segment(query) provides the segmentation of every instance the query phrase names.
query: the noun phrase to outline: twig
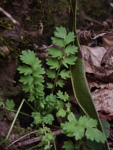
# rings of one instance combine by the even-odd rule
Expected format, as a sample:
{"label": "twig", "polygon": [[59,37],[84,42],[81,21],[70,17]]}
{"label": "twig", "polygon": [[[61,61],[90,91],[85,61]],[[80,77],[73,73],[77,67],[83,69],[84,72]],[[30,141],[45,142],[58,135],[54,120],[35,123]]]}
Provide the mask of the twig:
{"label": "twig", "polygon": [[20,23],[13,18],[9,13],[2,8],[0,6],[0,12],[1,12],[9,18],[13,23],[14,24],[19,25],[20,27]]}
{"label": "twig", "polygon": [[21,140],[26,138],[26,137],[31,135],[32,134],[36,133],[38,131],[35,131],[31,132],[19,138],[10,144],[8,147],[9,148],[13,145]]}
{"label": "twig", "polygon": [[[17,148],[29,145],[40,141],[41,140],[41,136],[39,136],[34,138],[21,142],[20,142],[16,144],[15,144]],[[56,135],[62,134],[61,133],[61,128],[60,130],[54,131],[53,134]]]}
{"label": "twig", "polygon": [[105,66],[108,59],[110,57],[113,50],[113,44],[106,52],[103,57],[101,61],[101,66]]}

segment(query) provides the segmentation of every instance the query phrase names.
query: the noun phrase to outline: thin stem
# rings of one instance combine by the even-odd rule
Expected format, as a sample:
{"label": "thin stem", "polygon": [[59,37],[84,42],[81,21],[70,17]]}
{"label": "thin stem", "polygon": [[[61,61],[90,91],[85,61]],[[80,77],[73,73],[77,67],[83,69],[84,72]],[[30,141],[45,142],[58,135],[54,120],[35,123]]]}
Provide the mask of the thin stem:
{"label": "thin stem", "polygon": [[36,109],[32,107],[32,105],[28,102],[25,100],[25,102],[35,113],[36,111]]}
{"label": "thin stem", "polygon": [[12,130],[16,120],[20,111],[20,110],[22,107],[25,100],[26,99],[23,99],[18,109],[14,119],[12,123],[10,128],[6,137],[6,139],[8,139],[10,134]]}
{"label": "thin stem", "polygon": [[[21,112],[19,113],[28,117],[30,117],[32,116],[24,112],[19,111]],[[6,110],[13,112],[15,112],[16,114],[17,110],[10,110],[6,108]]]}
{"label": "thin stem", "polygon": [[54,149],[57,150],[55,139],[54,138],[53,146],[54,144]]}
{"label": "thin stem", "polygon": [[14,118],[9,130],[7,135],[5,139],[4,140],[0,142],[0,146],[1,145],[4,143],[8,144],[7,143],[7,141],[12,130],[14,125],[19,113],[21,108],[22,108],[23,102],[24,104],[25,99],[23,99],[20,105]]}

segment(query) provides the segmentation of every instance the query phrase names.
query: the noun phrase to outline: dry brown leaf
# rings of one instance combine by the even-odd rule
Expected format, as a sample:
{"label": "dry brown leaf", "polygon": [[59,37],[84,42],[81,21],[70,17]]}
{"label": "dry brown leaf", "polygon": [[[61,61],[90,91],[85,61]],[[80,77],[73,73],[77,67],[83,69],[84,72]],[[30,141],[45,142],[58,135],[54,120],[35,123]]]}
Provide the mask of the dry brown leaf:
{"label": "dry brown leaf", "polygon": [[105,66],[103,68],[101,65],[101,61],[106,51],[103,47],[98,47],[100,46],[94,47],[83,46],[85,45],[81,46],[81,49],[85,64],[85,68],[87,73],[93,74],[95,78],[103,82],[113,82],[113,56],[110,57],[107,61]]}
{"label": "dry brown leaf", "polygon": [[94,101],[97,111],[101,111],[104,112],[110,116],[113,116],[113,83],[111,83],[107,84],[101,85],[101,89],[98,89],[92,93],[92,97],[94,100]]}

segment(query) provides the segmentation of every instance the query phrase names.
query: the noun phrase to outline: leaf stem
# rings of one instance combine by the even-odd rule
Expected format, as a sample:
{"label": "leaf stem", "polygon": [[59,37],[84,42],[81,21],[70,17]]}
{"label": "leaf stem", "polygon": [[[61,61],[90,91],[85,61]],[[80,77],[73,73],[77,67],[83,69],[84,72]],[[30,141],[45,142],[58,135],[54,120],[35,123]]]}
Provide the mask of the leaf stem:
{"label": "leaf stem", "polygon": [[35,113],[36,111],[37,110],[33,107],[32,106],[30,103],[25,100],[25,102]]}
{"label": "leaf stem", "polygon": [[54,149],[57,150],[55,139],[54,138],[53,146],[54,144]]}

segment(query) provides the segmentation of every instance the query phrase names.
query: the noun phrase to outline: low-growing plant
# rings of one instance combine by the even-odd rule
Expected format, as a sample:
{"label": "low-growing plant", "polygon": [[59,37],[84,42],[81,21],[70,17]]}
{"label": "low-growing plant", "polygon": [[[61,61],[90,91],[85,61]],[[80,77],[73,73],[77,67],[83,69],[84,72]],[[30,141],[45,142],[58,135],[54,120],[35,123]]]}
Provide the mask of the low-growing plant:
{"label": "low-growing plant", "polygon": [[[51,38],[53,46],[48,49],[49,56],[46,60],[46,65],[48,66],[48,70],[43,68],[40,60],[36,56],[34,52],[30,50],[26,51],[22,51],[22,54],[20,55],[20,59],[23,65],[19,66],[18,70],[21,75],[20,81],[23,85],[23,91],[28,94],[28,100],[24,101],[29,105],[32,110],[33,123],[30,125],[37,127],[37,136],[41,136],[41,142],[34,147],[40,147],[40,149],[47,150],[51,149],[54,145],[54,149],[56,150],[57,148],[55,140],[55,136],[52,131],[50,127],[54,124],[55,118],[63,118],[63,122],[59,123],[60,124],[59,128],[61,128],[61,132],[68,137],[72,137],[73,141],[69,140],[64,142],[63,148],[67,150],[71,150],[83,148],[84,150],[88,148],[85,142],[88,140],[95,141],[99,143],[104,143],[106,138],[102,132],[97,129],[97,120],[93,119],[86,116],[82,116],[77,120],[74,113],[72,112],[71,107],[70,98],[66,91],[65,92],[63,88],[65,84],[66,79],[71,78],[70,69],[70,65],[74,65],[76,63],[77,57],[76,55],[78,51],[76,46],[72,44],[75,39],[75,36],[73,32],[68,33],[64,27],[56,27],[56,31],[54,33],[55,36]],[[49,79],[44,80],[45,73]],[[50,93],[48,91],[46,94],[46,89],[49,89]],[[48,81],[46,84],[46,80]],[[6,102],[9,103],[9,101]],[[12,107],[12,105],[9,106]]]}

